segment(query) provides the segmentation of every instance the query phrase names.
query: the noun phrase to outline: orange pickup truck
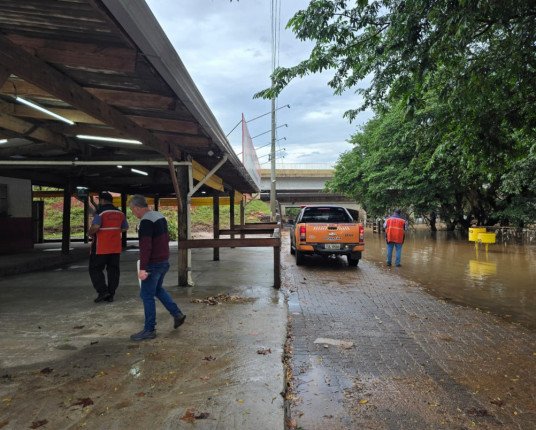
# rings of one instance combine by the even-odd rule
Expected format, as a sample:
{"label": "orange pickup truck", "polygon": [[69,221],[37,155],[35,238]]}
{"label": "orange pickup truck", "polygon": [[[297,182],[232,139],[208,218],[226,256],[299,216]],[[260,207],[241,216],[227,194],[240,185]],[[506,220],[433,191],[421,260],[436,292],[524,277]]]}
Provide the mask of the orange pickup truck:
{"label": "orange pickup truck", "polygon": [[346,255],[350,266],[357,266],[364,250],[364,230],[363,225],[354,220],[346,208],[338,206],[328,205],[322,206],[304,206],[299,213],[295,221],[291,221],[290,244],[290,252],[296,256],[296,265],[303,264],[305,256],[315,254],[327,256],[332,255]]}

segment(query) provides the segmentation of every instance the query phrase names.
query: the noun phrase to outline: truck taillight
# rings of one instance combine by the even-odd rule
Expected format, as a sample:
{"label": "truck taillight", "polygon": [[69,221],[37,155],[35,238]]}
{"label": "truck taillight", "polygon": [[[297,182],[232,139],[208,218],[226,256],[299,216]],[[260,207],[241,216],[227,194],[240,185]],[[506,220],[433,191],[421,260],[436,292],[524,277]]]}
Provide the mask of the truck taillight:
{"label": "truck taillight", "polygon": [[359,240],[360,242],[364,242],[364,228],[361,224],[359,227]]}
{"label": "truck taillight", "polygon": [[305,242],[306,240],[306,226],[302,225],[301,227],[300,225],[300,231],[299,229],[300,237],[300,241]]}

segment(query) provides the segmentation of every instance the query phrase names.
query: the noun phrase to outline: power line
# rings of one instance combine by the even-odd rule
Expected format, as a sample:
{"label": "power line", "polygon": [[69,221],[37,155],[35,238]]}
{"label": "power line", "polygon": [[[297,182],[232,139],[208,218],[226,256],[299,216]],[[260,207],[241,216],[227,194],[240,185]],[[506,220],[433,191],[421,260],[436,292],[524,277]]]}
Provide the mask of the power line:
{"label": "power line", "polygon": [[[271,114],[271,111],[268,112],[246,121],[246,123],[248,123],[265,116]],[[227,137],[241,124],[242,120],[240,120],[226,136]],[[285,105],[280,107],[275,110],[279,110],[282,109],[286,107],[290,108],[291,106],[288,104]]]}

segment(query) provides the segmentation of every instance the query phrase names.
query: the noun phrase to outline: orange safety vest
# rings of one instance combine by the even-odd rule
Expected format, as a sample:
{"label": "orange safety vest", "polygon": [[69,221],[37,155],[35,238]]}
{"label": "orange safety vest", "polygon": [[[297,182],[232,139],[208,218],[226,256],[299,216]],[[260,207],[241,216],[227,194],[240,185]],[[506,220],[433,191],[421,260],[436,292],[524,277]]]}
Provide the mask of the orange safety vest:
{"label": "orange safety vest", "polygon": [[112,254],[121,253],[122,249],[122,231],[121,227],[126,216],[120,210],[107,210],[100,213],[101,221],[100,227],[96,234],[96,255],[107,254]]}
{"label": "orange safety vest", "polygon": [[391,217],[386,220],[386,238],[387,242],[398,243],[403,243],[405,234],[405,219]]}

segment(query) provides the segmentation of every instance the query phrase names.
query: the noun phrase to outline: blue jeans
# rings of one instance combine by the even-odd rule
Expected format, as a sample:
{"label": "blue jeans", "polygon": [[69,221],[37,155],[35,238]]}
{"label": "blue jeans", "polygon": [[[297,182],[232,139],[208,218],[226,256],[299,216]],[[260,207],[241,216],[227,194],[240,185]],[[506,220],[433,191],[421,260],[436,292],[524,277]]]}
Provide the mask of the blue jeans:
{"label": "blue jeans", "polygon": [[400,243],[388,242],[387,245],[387,265],[391,265],[392,255],[393,251],[393,247],[397,248],[396,249],[395,265],[398,266],[401,264],[401,256],[402,244]]}
{"label": "blue jeans", "polygon": [[153,331],[156,325],[156,313],[155,298],[156,296],[172,316],[177,316],[181,311],[169,294],[162,286],[164,278],[170,266],[168,262],[153,263],[148,265],[146,270],[150,275],[141,283],[140,296],[144,304],[145,321],[144,330]]}

